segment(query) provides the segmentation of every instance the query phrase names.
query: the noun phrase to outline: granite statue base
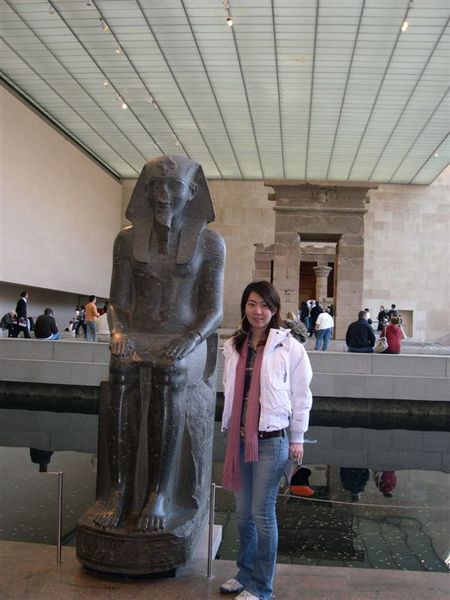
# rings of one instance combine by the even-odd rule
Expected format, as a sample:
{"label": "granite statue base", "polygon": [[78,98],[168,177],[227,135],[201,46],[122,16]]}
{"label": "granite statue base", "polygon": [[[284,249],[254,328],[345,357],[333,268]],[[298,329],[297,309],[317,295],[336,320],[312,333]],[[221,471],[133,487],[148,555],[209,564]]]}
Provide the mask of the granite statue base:
{"label": "granite statue base", "polygon": [[91,570],[102,573],[135,576],[153,574],[160,574],[164,576],[187,562],[191,556],[198,540],[198,533],[202,531],[202,524],[193,527],[190,534],[179,537],[171,533],[165,532],[139,535],[135,533],[130,534],[120,530],[105,530],[91,524],[95,511],[91,509],[83,515],[78,524],[77,533],[77,557],[83,566]]}

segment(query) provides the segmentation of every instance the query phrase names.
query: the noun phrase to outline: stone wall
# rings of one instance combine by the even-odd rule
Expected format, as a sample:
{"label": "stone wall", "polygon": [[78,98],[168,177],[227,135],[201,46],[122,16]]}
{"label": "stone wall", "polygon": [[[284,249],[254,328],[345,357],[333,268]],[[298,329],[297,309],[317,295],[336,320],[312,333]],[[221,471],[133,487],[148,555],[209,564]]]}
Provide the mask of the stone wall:
{"label": "stone wall", "polygon": [[450,333],[449,301],[450,297],[450,167],[430,186],[384,185],[369,194],[371,200],[367,207],[365,218],[364,305],[369,307],[376,318],[380,303],[385,306],[395,303],[400,311],[411,311],[413,338],[422,341],[439,341]]}
{"label": "stone wall", "polygon": [[106,296],[109,292],[112,262],[112,245],[121,225],[121,184],[76,146],[9,91],[0,87],[0,112],[4,115],[2,120],[0,160],[0,282],[16,284],[22,288],[35,287],[76,294]]}

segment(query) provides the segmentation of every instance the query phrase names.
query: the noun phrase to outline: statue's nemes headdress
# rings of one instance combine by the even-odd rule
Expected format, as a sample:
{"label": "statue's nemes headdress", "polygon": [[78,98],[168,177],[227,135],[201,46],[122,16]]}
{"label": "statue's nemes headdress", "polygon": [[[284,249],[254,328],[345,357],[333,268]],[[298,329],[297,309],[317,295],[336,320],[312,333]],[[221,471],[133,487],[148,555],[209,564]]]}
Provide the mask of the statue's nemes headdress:
{"label": "statue's nemes headdress", "polygon": [[177,257],[177,264],[189,262],[195,253],[198,237],[201,231],[206,224],[213,221],[215,217],[212,201],[202,167],[197,163],[183,156],[162,156],[150,160],[146,163],[139,177],[133,192],[125,215],[133,225],[133,257],[140,262],[149,262],[149,240],[153,225],[153,212],[148,200],[147,184],[152,178],[171,177],[194,183],[198,187],[195,196],[184,208],[184,221],[180,236]]}

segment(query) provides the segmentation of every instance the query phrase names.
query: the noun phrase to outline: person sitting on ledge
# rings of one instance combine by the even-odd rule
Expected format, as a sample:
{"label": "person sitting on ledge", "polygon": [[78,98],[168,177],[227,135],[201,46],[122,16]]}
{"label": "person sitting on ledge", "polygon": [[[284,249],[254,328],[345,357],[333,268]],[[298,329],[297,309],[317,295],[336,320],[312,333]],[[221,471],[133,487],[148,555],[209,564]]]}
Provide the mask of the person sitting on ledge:
{"label": "person sitting on ledge", "polygon": [[366,310],[361,310],[358,314],[358,320],[351,323],[348,327],[346,334],[346,342],[349,352],[366,353],[374,353],[375,335],[372,328],[368,323],[366,319]]}
{"label": "person sitting on ledge", "polygon": [[61,336],[58,330],[54,316],[52,308],[46,308],[43,315],[40,315],[37,319],[34,328],[34,332],[35,338],[49,340],[59,340]]}

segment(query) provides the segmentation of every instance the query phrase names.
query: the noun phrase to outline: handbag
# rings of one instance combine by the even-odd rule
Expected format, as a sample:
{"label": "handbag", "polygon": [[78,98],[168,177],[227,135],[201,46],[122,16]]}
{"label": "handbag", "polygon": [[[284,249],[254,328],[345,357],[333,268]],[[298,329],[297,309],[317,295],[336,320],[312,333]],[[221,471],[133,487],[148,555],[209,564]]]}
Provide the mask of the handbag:
{"label": "handbag", "polygon": [[388,343],[386,336],[386,328],[384,331],[385,336],[381,335],[374,349],[375,354],[376,353],[382,353],[386,350],[387,350],[389,346]]}

